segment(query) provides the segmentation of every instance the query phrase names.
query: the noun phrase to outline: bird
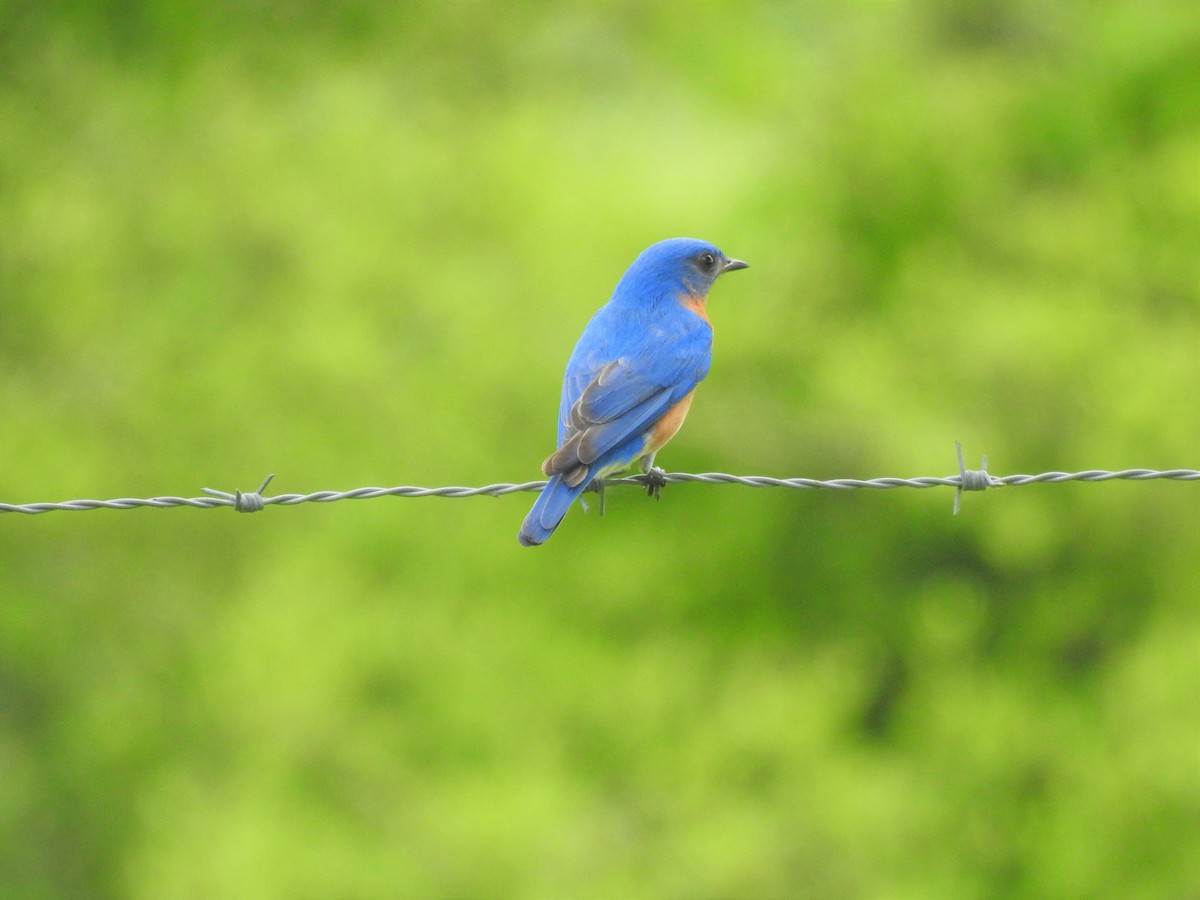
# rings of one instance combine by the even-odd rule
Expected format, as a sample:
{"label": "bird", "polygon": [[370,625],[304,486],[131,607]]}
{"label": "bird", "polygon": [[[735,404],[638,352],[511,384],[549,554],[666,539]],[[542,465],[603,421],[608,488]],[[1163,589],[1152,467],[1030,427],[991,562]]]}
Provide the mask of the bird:
{"label": "bird", "polygon": [[541,469],[549,479],[520,528],[518,539],[523,546],[541,545],[554,533],[574,501],[593,483],[602,489],[604,477],[640,464],[643,472],[651,477],[649,490],[655,497],[666,476],[653,465],[656,454],[678,431],[690,409],[696,387],[709,373],[713,332],[706,309],[707,296],[716,279],[727,272],[748,268],[748,263],[727,256],[711,243],[692,238],[671,238],[645,248],[619,280],[609,301],[594,314],[578,341],[565,369],[559,412],[557,448],[544,462]]}

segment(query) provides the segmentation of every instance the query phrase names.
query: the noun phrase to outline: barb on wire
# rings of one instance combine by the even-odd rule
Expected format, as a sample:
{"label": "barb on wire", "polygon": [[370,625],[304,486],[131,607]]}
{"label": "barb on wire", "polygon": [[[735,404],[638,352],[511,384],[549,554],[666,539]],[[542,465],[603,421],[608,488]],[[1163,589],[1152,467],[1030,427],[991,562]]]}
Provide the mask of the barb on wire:
{"label": "barb on wire", "polygon": [[[1120,479],[1138,481],[1161,479],[1184,481],[1200,481],[1200,470],[1182,469],[1163,470],[1131,469],[1117,471],[1047,472],[1036,475],[1017,474],[999,477],[987,473],[987,456],[983,457],[981,470],[965,469],[961,445],[956,443],[960,474],[943,477],[849,479],[820,480],[804,478],[777,478],[766,476],[740,476],[723,473],[665,473],[665,483],[735,484],[752,487],[779,487],[795,489],[831,489],[835,490],[951,487],[956,488],[954,514],[958,515],[962,491],[982,491],[988,488],[1038,483],[1099,482]],[[307,502],[330,502],[348,499],[371,499],[384,496],[411,497],[438,496],[442,497],[499,496],[512,493],[542,490],[545,480],[516,483],[499,483],[476,487],[449,486],[432,488],[405,486],[387,488],[367,487],[346,491],[323,491],[307,494],[282,494],[271,497],[261,496],[275,475],[268,475],[257,491],[229,493],[203,487],[206,497],[186,498],[169,496],[146,499],[78,500],[50,503],[10,504],[0,502],[0,513],[20,513],[32,515],[53,511],[185,506],[199,508],[232,507],[239,512],[257,512],[271,505],[289,506]],[[625,485],[649,486],[648,475],[605,479],[604,486]]]}
{"label": "barb on wire", "polygon": [[963,491],[982,491],[990,487],[1003,486],[1003,482],[992,477],[987,471],[987,455],[982,455],[981,470],[969,470],[965,468],[961,442],[957,441],[955,443],[960,476],[956,491],[953,511],[953,515],[958,516],[960,509],[961,496]]}
{"label": "barb on wire", "polygon": [[275,476],[273,473],[266,476],[256,492],[244,493],[237,489],[233,495],[210,488],[201,488],[204,493],[231,501],[236,511],[241,512],[255,512],[260,511],[265,507],[266,501],[261,495]]}

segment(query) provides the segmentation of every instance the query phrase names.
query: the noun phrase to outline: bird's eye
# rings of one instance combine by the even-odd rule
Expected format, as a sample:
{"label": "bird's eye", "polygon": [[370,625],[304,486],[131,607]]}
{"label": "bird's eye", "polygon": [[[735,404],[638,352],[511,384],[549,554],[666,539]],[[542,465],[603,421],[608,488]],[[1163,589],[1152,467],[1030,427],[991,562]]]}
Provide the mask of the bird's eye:
{"label": "bird's eye", "polygon": [[716,260],[715,256],[713,253],[706,251],[700,255],[699,260],[702,267],[707,270],[711,269],[715,266]]}

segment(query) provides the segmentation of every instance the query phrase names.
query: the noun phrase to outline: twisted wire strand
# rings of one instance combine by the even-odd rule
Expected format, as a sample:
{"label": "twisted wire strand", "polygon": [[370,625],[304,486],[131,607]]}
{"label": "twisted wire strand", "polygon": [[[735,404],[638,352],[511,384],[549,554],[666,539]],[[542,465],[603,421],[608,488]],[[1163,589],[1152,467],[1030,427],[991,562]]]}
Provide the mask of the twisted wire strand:
{"label": "twisted wire strand", "polygon": [[[193,498],[166,496],[146,499],[122,498],[107,500],[83,499],[52,503],[0,504],[0,512],[33,515],[54,511],[181,507],[201,508],[232,507],[241,512],[255,512],[272,505],[290,506],[308,502],[324,503],[342,500],[372,499],[385,496],[408,497],[445,497],[500,496],[512,493],[538,491],[546,485],[544,480],[515,483],[499,483],[476,487],[453,486],[433,487],[402,486],[392,487],[364,487],[346,491],[322,491],[306,494],[281,494],[266,498],[260,495],[273,476],[269,476],[257,491],[228,493],[207,488],[202,490],[210,496]],[[826,480],[761,476],[741,476],[724,473],[665,473],[666,483],[733,484],[757,488],[826,489],[836,490],[952,487],[962,491],[979,491],[989,487],[1016,486],[1036,483],[1099,482],[1121,479],[1136,481],[1163,479],[1182,481],[1200,481],[1200,471],[1187,469],[1156,470],[1134,469],[1115,471],[1047,472],[1035,475],[1017,474],[997,477],[986,473],[986,462],[983,470],[963,470],[957,475],[938,477],[853,479],[845,478]],[[647,475],[606,479],[605,486],[624,485],[649,486]]]}

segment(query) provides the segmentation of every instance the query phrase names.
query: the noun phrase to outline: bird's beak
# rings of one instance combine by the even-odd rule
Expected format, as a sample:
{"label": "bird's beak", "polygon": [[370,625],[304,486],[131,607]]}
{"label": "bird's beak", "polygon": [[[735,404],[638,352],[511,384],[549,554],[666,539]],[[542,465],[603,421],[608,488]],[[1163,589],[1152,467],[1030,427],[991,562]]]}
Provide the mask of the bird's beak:
{"label": "bird's beak", "polygon": [[736,270],[748,268],[749,264],[741,260],[729,258],[727,258],[721,269],[721,274]]}

